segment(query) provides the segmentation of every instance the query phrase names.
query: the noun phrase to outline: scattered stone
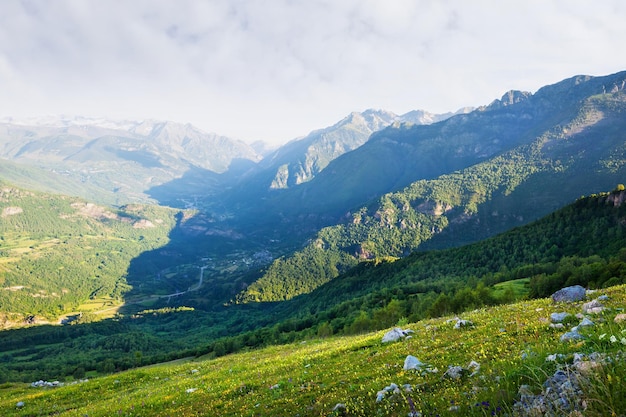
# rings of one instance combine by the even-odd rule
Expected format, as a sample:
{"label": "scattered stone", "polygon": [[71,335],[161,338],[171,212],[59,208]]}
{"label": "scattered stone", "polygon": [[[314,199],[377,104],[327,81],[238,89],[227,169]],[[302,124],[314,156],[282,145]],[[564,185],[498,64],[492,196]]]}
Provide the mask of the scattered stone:
{"label": "scattered stone", "polygon": [[185,391],[187,393],[192,393],[196,391],[198,389],[196,388],[190,388]]}
{"label": "scattered stone", "polygon": [[564,358],[566,356],[562,354],[551,354],[546,357],[546,361],[550,361],[555,362]]}
{"label": "scattered stone", "polygon": [[563,329],[565,326],[561,323],[552,323],[548,326],[551,328],[556,329]]}
{"label": "scattered stone", "polygon": [[197,374],[199,371],[196,369],[192,369],[191,372],[193,374]]}
{"label": "scattered stone", "polygon": [[564,334],[560,337],[560,341],[563,342],[568,342],[573,341],[580,340],[584,339],[584,336],[580,334],[577,330],[573,330]]}
{"label": "scattered stone", "polygon": [[385,333],[385,334],[382,339],[382,343],[394,342],[398,340],[402,339],[408,336],[409,334],[414,333],[411,329],[403,330],[397,327]]}
{"label": "scattered stone", "polygon": [[465,372],[465,369],[460,366],[449,366],[447,371],[444,373],[443,377],[447,377],[451,379],[457,380],[461,378]]}
{"label": "scattered stone", "polygon": [[605,294],[600,296],[596,299],[599,301],[605,301],[609,300],[609,299],[608,295]]}
{"label": "scattered stone", "polygon": [[393,383],[389,384],[391,385],[385,387],[384,389],[377,392],[377,397],[376,402],[379,402],[383,400],[386,393],[393,392],[391,393],[397,394],[401,392],[397,384]]}
{"label": "scattered stone", "polygon": [[332,410],[333,412],[338,411],[345,411],[346,409],[346,408],[345,404],[341,403],[337,403],[333,408]]}
{"label": "scattered stone", "polygon": [[[58,381],[54,381],[50,382],[50,381],[39,380],[31,383],[30,386],[34,388],[41,388],[46,387],[51,388],[60,387],[66,385],[63,383]],[[83,380],[79,381],[83,383]]]}
{"label": "scattered stone", "polygon": [[473,322],[469,320],[460,319],[459,318],[454,326],[454,329],[459,329],[461,328],[473,326],[474,324]]}
{"label": "scattered stone", "polygon": [[473,372],[470,375],[470,377],[475,375],[479,372],[480,368],[480,364],[475,361],[472,360],[472,361],[468,364],[467,369]]}
{"label": "scattered stone", "polygon": [[553,313],[550,315],[550,319],[552,323],[561,323],[566,318],[570,316],[570,314],[566,312],[562,312],[558,313]]}
{"label": "scattered stone", "polygon": [[585,299],[586,293],[585,288],[579,285],[574,286],[566,287],[554,293],[551,297],[554,302],[573,302],[580,301]]}
{"label": "scattered stone", "polygon": [[20,402],[17,402],[16,407],[19,408],[23,408],[25,405],[26,404],[22,401],[18,401]]}
{"label": "scattered stone", "polygon": [[571,415],[576,412],[584,411],[586,406],[583,397],[579,382],[580,376],[573,372],[568,372],[558,369],[552,377],[548,378],[543,385],[541,394],[534,395],[528,385],[522,385],[519,389],[518,393],[520,400],[515,402],[513,409],[513,415],[518,416],[542,416]]}
{"label": "scattered stone", "polygon": [[586,317],[579,323],[578,327],[590,327],[595,326],[595,323],[588,318]]}
{"label": "scattered stone", "polygon": [[419,359],[411,355],[408,355],[405,360],[403,369],[406,370],[421,370],[421,368],[425,365]]}
{"label": "scattered stone", "polygon": [[605,309],[602,303],[596,299],[584,304],[583,307],[583,313],[588,314],[597,314],[601,313]]}
{"label": "scattered stone", "polygon": [[621,323],[626,321],[626,314],[622,313],[621,314],[617,314],[614,319],[614,322],[617,323]]}

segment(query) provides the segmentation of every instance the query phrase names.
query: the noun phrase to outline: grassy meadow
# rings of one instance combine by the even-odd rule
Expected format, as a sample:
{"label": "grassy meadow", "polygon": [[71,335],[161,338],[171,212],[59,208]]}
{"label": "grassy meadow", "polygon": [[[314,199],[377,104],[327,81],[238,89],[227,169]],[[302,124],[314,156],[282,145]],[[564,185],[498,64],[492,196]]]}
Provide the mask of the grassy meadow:
{"label": "grassy meadow", "polygon": [[[626,370],[621,351],[626,348],[626,323],[616,324],[613,319],[626,305],[626,286],[617,286],[588,296],[588,300],[606,293],[605,312],[590,317],[597,325],[580,331],[586,339],[574,342],[560,342],[559,338],[567,329],[554,329],[549,326],[551,312],[580,313],[583,302],[556,305],[549,299],[532,300],[464,313],[461,318],[472,321],[475,325],[459,329],[454,328],[455,318],[447,317],[406,324],[401,327],[415,331],[411,337],[394,343],[381,343],[385,331],[347,337],[331,337],[249,351],[217,358],[199,358],[151,366],[81,381],[65,381],[65,385],[57,388],[33,388],[29,384],[9,383],[0,386],[0,409],[3,416],[328,416],[338,415],[361,416],[512,415],[520,386],[527,385],[532,392],[539,393],[544,382],[559,366],[567,370],[574,353],[605,352],[611,359],[603,363],[582,386],[586,409],[584,416],[618,416],[626,414]],[[481,365],[477,373],[454,380],[443,375],[449,367],[456,365],[466,368],[472,360]],[[413,355],[428,366],[422,371],[402,370],[406,355]],[[392,383],[398,385],[396,392],[389,390],[377,401],[378,393]],[[557,361],[547,361],[548,354],[562,354]],[[579,322],[570,320],[572,326]]]}

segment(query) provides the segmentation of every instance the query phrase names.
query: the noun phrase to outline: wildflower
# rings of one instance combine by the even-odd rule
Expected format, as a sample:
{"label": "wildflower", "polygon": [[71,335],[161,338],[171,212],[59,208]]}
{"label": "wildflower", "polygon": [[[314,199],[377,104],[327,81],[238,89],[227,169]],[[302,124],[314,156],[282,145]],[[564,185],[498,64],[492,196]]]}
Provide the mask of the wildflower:
{"label": "wildflower", "polygon": [[602,333],[599,337],[599,340],[603,340],[606,336],[607,335],[605,332],[603,335]]}
{"label": "wildflower", "polygon": [[626,338],[622,337],[624,338],[621,338],[620,342],[624,345],[626,345]]}
{"label": "wildflower", "polygon": [[612,335],[609,340],[610,340],[611,343],[615,343],[617,342],[617,338],[613,335]]}

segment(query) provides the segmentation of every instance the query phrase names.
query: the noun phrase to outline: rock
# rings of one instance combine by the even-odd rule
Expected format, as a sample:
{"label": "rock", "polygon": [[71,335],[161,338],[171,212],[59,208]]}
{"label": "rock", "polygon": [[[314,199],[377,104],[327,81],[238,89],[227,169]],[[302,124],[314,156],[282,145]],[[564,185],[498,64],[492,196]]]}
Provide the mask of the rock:
{"label": "rock", "polygon": [[600,296],[596,299],[599,301],[605,301],[609,300],[609,297],[605,294]]}
{"label": "rock", "polygon": [[577,286],[566,287],[554,293],[551,297],[554,302],[573,302],[580,301],[585,299],[586,293],[585,288],[579,285],[575,285]]}
{"label": "rock", "polygon": [[408,355],[405,360],[403,369],[406,370],[411,370],[413,369],[420,370],[424,365],[419,359],[411,355]]}
{"label": "rock", "polygon": [[596,314],[601,313],[604,309],[604,307],[602,303],[596,299],[584,304],[582,310],[583,308],[583,313],[588,314]]}
{"label": "rock", "polygon": [[553,313],[550,315],[550,319],[552,323],[561,323],[566,318],[570,316],[570,314],[566,312],[562,312],[558,313]]}
{"label": "rock", "polygon": [[188,388],[190,389],[186,389],[185,392],[188,393],[192,393],[196,391],[198,389],[196,388]]}
{"label": "rock", "polygon": [[346,409],[346,408],[345,404],[341,403],[337,403],[333,408],[332,410],[333,412],[338,411],[345,411]]}
{"label": "rock", "polygon": [[553,376],[549,378],[544,382],[541,394],[534,395],[527,385],[522,385],[518,392],[520,400],[515,402],[513,409],[513,415],[520,416],[539,416],[547,415],[551,416],[562,415],[576,415],[576,412],[583,411],[586,407],[579,382],[581,376],[573,372],[566,372],[562,370],[557,370]]}
{"label": "rock", "polygon": [[22,401],[18,401],[20,402],[17,402],[16,407],[19,408],[23,408],[25,405],[26,404]]}
{"label": "rock", "polygon": [[586,316],[579,324],[577,327],[590,327],[595,326],[595,323],[588,318]]}
{"label": "rock", "polygon": [[626,321],[626,314],[622,313],[615,316],[614,321],[616,323],[621,323],[625,321]]}
{"label": "rock", "polygon": [[413,331],[409,329],[405,330],[396,327],[386,333],[385,334],[382,339],[382,343],[394,342],[398,340],[402,339],[409,335],[410,333],[414,333]]}
{"label": "rock", "polygon": [[564,334],[560,337],[560,341],[562,342],[566,342],[580,340],[584,339],[584,335],[583,337],[578,331],[571,331]]}
{"label": "rock", "polygon": [[561,323],[552,323],[548,326],[551,328],[558,329],[563,329],[565,326]]}
{"label": "rock", "polygon": [[449,366],[447,371],[444,373],[443,377],[448,377],[448,378],[457,380],[461,378],[463,375],[465,371],[461,366]]}
{"label": "rock", "polygon": [[469,327],[474,325],[475,324],[471,321],[470,320],[458,319],[455,325],[454,324],[454,329],[459,329],[465,327]]}
{"label": "rock", "polygon": [[472,360],[472,361],[468,364],[467,369],[473,372],[470,375],[470,377],[475,376],[480,370],[480,364],[475,361]]}

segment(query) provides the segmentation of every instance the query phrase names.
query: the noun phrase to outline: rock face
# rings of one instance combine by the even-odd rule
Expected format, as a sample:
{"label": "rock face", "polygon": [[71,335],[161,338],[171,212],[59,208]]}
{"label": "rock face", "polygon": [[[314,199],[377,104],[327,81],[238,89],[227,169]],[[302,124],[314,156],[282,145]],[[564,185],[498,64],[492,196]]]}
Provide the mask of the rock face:
{"label": "rock face", "polygon": [[555,302],[573,302],[580,301],[585,299],[586,293],[585,288],[579,285],[575,285],[577,286],[566,287],[552,294],[552,300]]}

